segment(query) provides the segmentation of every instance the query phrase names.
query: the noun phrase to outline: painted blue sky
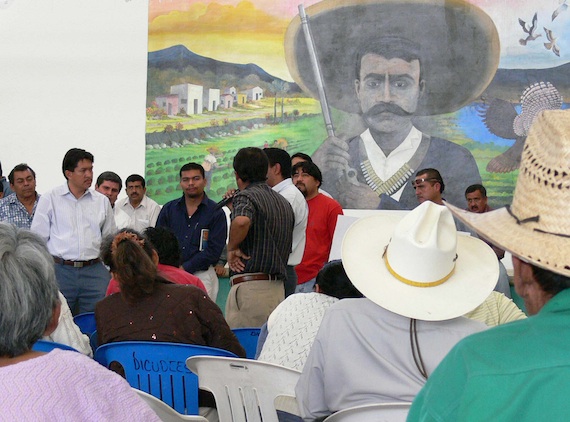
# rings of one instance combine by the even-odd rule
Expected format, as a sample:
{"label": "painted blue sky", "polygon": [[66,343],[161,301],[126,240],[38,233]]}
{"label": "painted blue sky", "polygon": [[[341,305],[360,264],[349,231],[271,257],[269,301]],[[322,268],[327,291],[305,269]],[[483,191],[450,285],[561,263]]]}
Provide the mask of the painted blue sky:
{"label": "painted blue sky", "polygon": [[[478,5],[491,16],[497,27],[501,43],[501,55],[500,68],[547,68],[561,65],[570,61],[570,7],[566,10],[561,13],[552,21],[553,12],[562,4],[566,2],[570,6],[570,0],[471,0],[472,3]],[[535,40],[530,42],[525,46],[520,45],[519,40],[526,37],[518,21],[519,17],[530,25],[535,12],[537,15],[537,34],[542,35]],[[545,48],[544,44],[547,40],[544,28],[552,30],[557,38],[557,44],[560,50],[560,58]]]}

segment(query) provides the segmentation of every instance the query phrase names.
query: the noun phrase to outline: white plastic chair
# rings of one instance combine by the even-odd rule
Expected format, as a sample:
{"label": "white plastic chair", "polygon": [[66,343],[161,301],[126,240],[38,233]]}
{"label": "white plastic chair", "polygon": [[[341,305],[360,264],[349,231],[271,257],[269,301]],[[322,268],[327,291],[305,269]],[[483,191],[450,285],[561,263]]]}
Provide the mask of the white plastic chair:
{"label": "white plastic chair", "polygon": [[326,418],[323,422],[405,422],[412,403],[404,402],[398,402],[396,403],[383,403],[358,406],[341,410]]}
{"label": "white plastic chair", "polygon": [[134,388],[133,389],[149,406],[163,422],[178,422],[185,421],[204,422],[208,422],[207,419],[201,416],[193,415],[182,415],[162,401],[152,395]]}
{"label": "white plastic chair", "polygon": [[186,363],[188,368],[197,375],[200,388],[212,392],[215,398],[220,422],[278,422],[276,409],[296,415],[300,415],[295,398],[295,387],[300,376],[300,372],[295,370],[270,363],[246,359],[208,356],[195,356],[187,359]]}

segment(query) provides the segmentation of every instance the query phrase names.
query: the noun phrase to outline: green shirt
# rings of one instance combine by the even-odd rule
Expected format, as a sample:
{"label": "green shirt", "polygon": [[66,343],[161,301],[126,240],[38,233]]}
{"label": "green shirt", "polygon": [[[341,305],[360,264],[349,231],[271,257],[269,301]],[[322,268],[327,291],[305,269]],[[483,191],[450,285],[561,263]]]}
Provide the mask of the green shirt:
{"label": "green shirt", "polygon": [[527,319],[513,322],[467,337],[456,345],[436,369],[416,398],[408,416],[409,421],[570,421],[570,288],[559,293],[548,302],[537,315]]}

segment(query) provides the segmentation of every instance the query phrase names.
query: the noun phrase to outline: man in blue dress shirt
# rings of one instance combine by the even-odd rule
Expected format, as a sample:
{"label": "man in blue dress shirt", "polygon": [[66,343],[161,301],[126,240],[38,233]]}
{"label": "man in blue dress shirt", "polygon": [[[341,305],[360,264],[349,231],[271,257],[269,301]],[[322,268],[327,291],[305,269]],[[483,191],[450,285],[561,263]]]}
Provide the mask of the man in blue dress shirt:
{"label": "man in blue dress shirt", "polygon": [[216,209],[216,203],[206,195],[205,190],[207,183],[203,166],[196,163],[186,163],[180,170],[180,185],[184,193],[182,197],[171,201],[164,205],[159,215],[156,226],[170,228],[177,237],[180,245],[182,257],[182,266],[186,271],[195,275],[201,279],[204,284],[211,299],[215,302],[219,286],[214,267],[218,261],[226,242],[228,226],[225,212],[221,209]]}

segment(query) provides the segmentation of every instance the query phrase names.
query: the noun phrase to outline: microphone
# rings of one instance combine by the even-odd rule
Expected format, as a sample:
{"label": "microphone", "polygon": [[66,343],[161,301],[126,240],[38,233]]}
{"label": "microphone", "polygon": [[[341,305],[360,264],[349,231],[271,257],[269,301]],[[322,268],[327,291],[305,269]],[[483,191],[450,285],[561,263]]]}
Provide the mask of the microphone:
{"label": "microphone", "polygon": [[223,207],[232,202],[233,198],[240,190],[238,189],[236,189],[233,195],[224,198],[216,204],[215,210],[221,209]]}

